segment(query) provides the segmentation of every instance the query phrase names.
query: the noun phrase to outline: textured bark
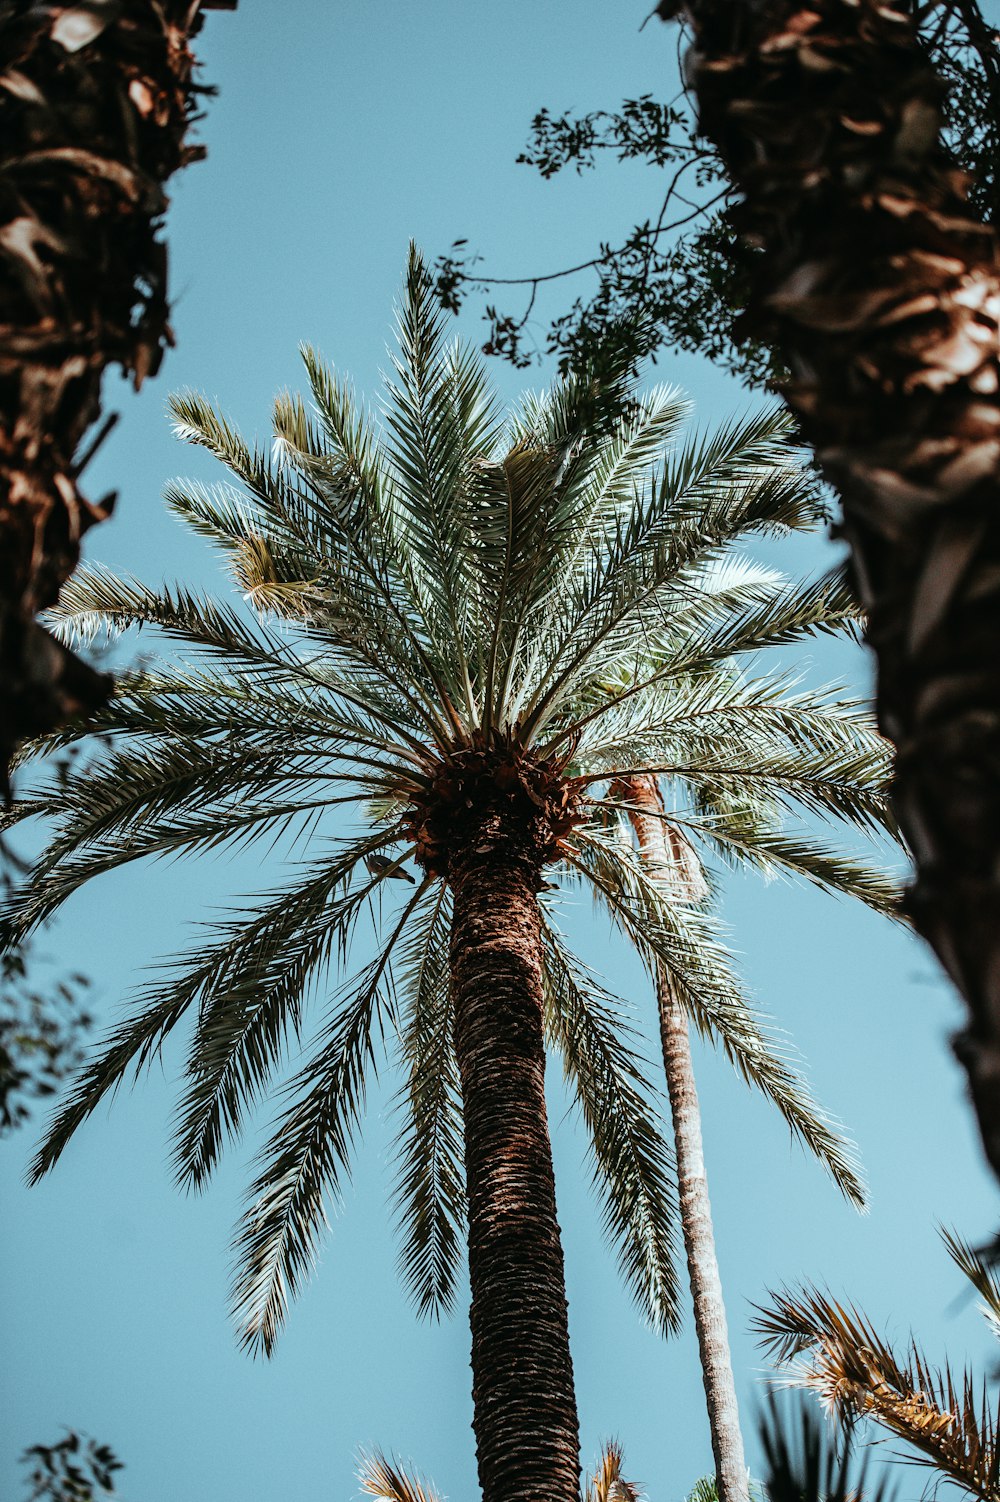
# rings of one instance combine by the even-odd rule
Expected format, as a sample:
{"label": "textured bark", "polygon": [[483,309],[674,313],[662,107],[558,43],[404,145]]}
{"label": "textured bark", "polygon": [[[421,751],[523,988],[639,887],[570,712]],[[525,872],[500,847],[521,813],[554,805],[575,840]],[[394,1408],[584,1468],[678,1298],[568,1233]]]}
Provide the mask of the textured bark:
{"label": "textured bark", "polygon": [[452,856],[449,873],[454,895],[452,954],[455,1046],[462,1086],[468,1195],[474,1421],[483,1502],[579,1502],[579,1437],[568,1332],[563,1263],[544,1092],[540,923],[536,894],[540,882],[538,854],[497,834],[495,819],[465,854]]}
{"label": "textured bark", "polygon": [[[905,5],[894,0],[688,0],[696,41],[687,59],[704,131],[713,139],[743,200],[734,213],[750,256],[753,290],[743,326],[780,352],[793,376],[784,393],[825,473],[840,489],[858,589],[869,616],[868,637],[878,659],[878,719],[899,752],[893,800],[918,868],[909,911],[969,1003],[970,1019],[955,1048],[967,1071],[988,1157],[1000,1175],[1000,406],[1000,260],[996,235],[968,209],[968,183],[947,158],[939,136],[941,88],[916,40]],[[680,8],[664,0],[663,15]]]}
{"label": "textured bark", "polygon": [[[674,996],[667,972],[660,966],[657,978],[657,995],[664,1066],[673,1125],[678,1178],[678,1197],[720,1502],[749,1502],[749,1489],[720,1274],[718,1266],[703,1149],[700,1114],[686,1014]],[[664,883],[673,894],[695,878],[685,850],[671,846],[669,830],[658,816],[664,810],[654,778],[638,778],[619,785],[633,808],[630,818],[636,833],[641,861],[653,880]],[[643,804],[650,809],[649,815],[637,811]]]}
{"label": "textured bark", "polygon": [[157,369],[171,336],[168,320],[166,247],[159,232],[167,201],[162,186],[175,170],[205,153],[185,140],[197,99],[189,39],[199,28],[203,9],[235,7],[236,0],[97,0],[78,6],[6,0],[0,18],[0,129],[4,144],[0,173],[0,783],[15,742],[103,702],[111,683],[64,650],[32,620],[36,613],[53,604],[78,559],[81,534],[108,515],[114,496],[91,503],[79,488],[81,440],[101,411],[101,377],[106,366],[116,362],[137,386]]}

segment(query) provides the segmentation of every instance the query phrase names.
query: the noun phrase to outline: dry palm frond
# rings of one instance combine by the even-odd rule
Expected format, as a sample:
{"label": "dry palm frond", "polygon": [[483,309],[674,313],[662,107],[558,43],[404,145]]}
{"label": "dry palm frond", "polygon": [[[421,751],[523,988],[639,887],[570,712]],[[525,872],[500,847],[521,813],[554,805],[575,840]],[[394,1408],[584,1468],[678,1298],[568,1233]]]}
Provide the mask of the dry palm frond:
{"label": "dry palm frond", "polygon": [[425,1482],[409,1475],[396,1463],[388,1460],[377,1450],[373,1454],[362,1457],[359,1475],[362,1491],[367,1495],[378,1499],[382,1502],[442,1502],[437,1493]]}
{"label": "dry palm frond", "polygon": [[643,1493],[636,1485],[625,1480],[621,1474],[624,1457],[622,1446],[617,1440],[606,1442],[597,1468],[591,1476],[583,1493],[583,1502],[638,1502]]}
{"label": "dry palm frond", "polygon": [[785,1374],[790,1383],[813,1390],[835,1418],[848,1430],[859,1420],[868,1419],[903,1441],[915,1452],[913,1459],[934,1469],[976,1497],[993,1502],[1000,1496],[996,1413],[988,1405],[985,1387],[967,1371],[956,1377],[947,1363],[938,1368],[931,1366],[913,1340],[904,1356],[898,1356],[867,1319],[852,1306],[840,1304],[809,1287],[797,1293],[783,1292],[772,1296],[770,1306],[760,1312],[755,1324],[770,1355],[787,1364]]}

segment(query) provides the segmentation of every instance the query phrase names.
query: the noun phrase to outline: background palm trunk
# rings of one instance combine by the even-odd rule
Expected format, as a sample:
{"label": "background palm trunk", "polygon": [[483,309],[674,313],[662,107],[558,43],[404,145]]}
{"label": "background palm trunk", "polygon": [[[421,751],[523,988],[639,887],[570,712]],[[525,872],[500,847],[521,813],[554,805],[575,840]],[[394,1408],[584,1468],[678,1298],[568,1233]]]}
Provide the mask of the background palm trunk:
{"label": "background palm trunk", "polygon": [[[905,0],[783,0],[686,0],[696,39],[688,60],[702,130],[714,141],[744,201],[733,213],[744,242],[753,291],[741,325],[780,353],[793,375],[784,392],[826,474],[841,490],[857,588],[869,615],[868,637],[877,654],[879,723],[899,751],[894,803],[918,867],[908,909],[969,1003],[971,1020],[955,1046],[968,1074],[988,1158],[1000,1175],[1000,569],[1000,252],[997,235],[969,209],[968,183],[943,150],[939,132],[942,89],[917,38]],[[677,13],[678,0],[661,0],[661,15]]]}
{"label": "background palm trunk", "polygon": [[452,859],[450,877],[455,899],[451,948],[455,1046],[462,1087],[469,1217],[474,1428],[484,1502],[579,1502],[579,1436],[569,1343],[564,1273],[544,1091],[540,922],[536,895],[540,875],[529,859],[497,849]]}
{"label": "background palm trunk", "polygon": [[[687,1016],[674,995],[666,970],[657,966],[657,995],[664,1066],[673,1125],[678,1178],[678,1196],[720,1502],[749,1502],[749,1487],[729,1345],[726,1315],[715,1245]],[[633,808],[629,815],[638,840],[639,856],[649,876],[658,883],[667,883],[672,894],[685,879],[684,868],[671,849],[662,818],[663,806],[654,777],[632,779],[619,785]],[[643,804],[651,810],[648,815],[639,811]]]}
{"label": "background palm trunk", "polygon": [[35,613],[53,604],[77,561],[82,533],[109,514],[113,495],[92,504],[80,491],[80,443],[101,412],[101,382],[105,366],[116,362],[137,386],[156,370],[172,337],[168,322],[166,247],[159,232],[167,202],[162,186],[175,170],[205,153],[185,140],[198,98],[188,40],[199,28],[203,9],[234,8],[237,0],[142,0],[74,6],[7,0],[0,16],[0,130],[5,144],[0,175],[0,787],[15,743],[103,702],[111,683],[63,648],[34,622]]}

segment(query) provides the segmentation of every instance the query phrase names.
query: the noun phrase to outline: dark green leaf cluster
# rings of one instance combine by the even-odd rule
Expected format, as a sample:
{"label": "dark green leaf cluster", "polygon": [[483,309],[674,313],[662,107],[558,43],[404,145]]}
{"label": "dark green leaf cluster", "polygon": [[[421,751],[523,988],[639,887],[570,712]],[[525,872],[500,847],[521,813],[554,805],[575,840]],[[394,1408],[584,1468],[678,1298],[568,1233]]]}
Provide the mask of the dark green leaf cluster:
{"label": "dark green leaf cluster", "polygon": [[[683,93],[674,102],[660,102],[647,95],[624,101],[618,109],[578,114],[541,109],[532,120],[528,144],[516,159],[548,178],[571,166],[578,174],[598,166],[602,157],[640,160],[666,174],[659,208],[618,242],[602,241],[585,262],[557,271],[504,279],[487,275],[463,238],[435,263],[436,291],[443,305],[456,312],[468,296],[485,296],[485,351],[524,369],[540,357],[555,357],[561,376],[596,360],[625,356],[634,370],[643,359],[678,350],[703,354],[752,386],[768,386],[788,375],[772,351],[740,334],[738,322],[753,274],[754,247],[738,244],[727,213],[733,199],[714,149],[698,135],[694,114]],[[920,7],[920,39],[944,86],[944,139],[958,166],[970,176],[972,204],[987,223],[1000,223],[1000,46],[997,33],[974,0]],[[532,316],[542,284],[587,275],[591,284],[539,330]],[[497,287],[508,297],[518,287],[530,298],[525,312],[495,301]]]}
{"label": "dark green leaf cluster", "polygon": [[26,1481],[31,1486],[30,1502],[95,1502],[116,1495],[114,1475],[124,1468],[110,1447],[70,1430],[64,1438],[50,1445],[37,1444],[27,1449],[21,1457],[22,1464],[31,1468]]}
{"label": "dark green leaf cluster", "polygon": [[82,998],[90,982],[76,972],[41,989],[30,981],[28,971],[29,945],[23,944],[0,955],[0,1137],[22,1125],[30,1117],[32,1103],[52,1097],[63,1081],[75,1073],[83,1060],[83,1042],[92,1022]]}
{"label": "dark green leaf cluster", "polygon": [[579,172],[595,166],[599,152],[609,152],[619,160],[640,158],[658,167],[695,158],[714,171],[714,159],[709,147],[693,141],[688,112],[657,101],[649,94],[633,99],[626,99],[618,112],[597,111],[582,116],[554,115],[545,107],[532,120],[528,147],[517,157],[517,162],[535,167],[547,179],[571,164]]}

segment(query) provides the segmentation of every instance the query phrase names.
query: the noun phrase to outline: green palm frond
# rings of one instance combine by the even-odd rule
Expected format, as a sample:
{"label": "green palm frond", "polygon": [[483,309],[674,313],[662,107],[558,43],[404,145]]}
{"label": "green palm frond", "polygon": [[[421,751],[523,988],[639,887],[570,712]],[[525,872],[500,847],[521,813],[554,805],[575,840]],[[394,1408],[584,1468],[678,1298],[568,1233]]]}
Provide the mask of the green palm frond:
{"label": "green palm frond", "polygon": [[374,876],[349,886],[361,862],[387,842],[378,835],[359,841],[298,884],[260,899],[248,915],[222,927],[220,940],[200,956],[197,969],[201,977],[199,1017],[189,1051],[186,1088],[177,1108],[174,1161],[179,1182],[200,1189],[215,1166],[225,1135],[238,1135],[248,1110],[260,1099],[278,1064],[288,1035],[301,1036],[303,998],[309,984],[333,964],[347,959],[353,927],[382,878]]}
{"label": "green palm frond", "polygon": [[675,814],[669,817],[672,824],[706,840],[737,865],[743,864],[767,876],[782,875],[801,878],[829,892],[857,900],[881,914],[902,921],[902,886],[880,867],[845,853],[805,832],[772,832],[755,819],[748,832],[746,818],[687,818]]}
{"label": "green palm frond", "polygon": [[715,1476],[705,1476],[698,1479],[687,1495],[686,1502],[719,1502],[718,1487]]}
{"label": "green palm frond", "polygon": [[400,1028],[408,1077],[398,1103],[402,1124],[398,1145],[399,1169],[395,1189],[397,1216],[401,1237],[400,1270],[421,1315],[433,1317],[452,1310],[461,1262],[466,1211],[460,1083],[452,1046],[452,1011],[449,991],[448,942],[451,914],[450,894],[442,887],[401,946],[396,978],[402,1013]]}
{"label": "green palm frond", "polygon": [[[75,1131],[105,1097],[116,1090],[130,1070],[135,1077],[156,1058],[168,1034],[194,1006],[201,1004],[243,961],[243,948],[266,942],[282,924],[290,904],[288,891],[280,890],[242,922],[230,925],[219,942],[201,952],[195,965],[174,961],[167,981],[151,984],[139,993],[131,1016],[115,1028],[100,1051],[87,1063],[51,1122],[30,1172],[34,1182],[53,1167]],[[356,859],[383,842],[378,835],[351,849],[341,862],[324,859],[298,888],[298,904],[291,904],[290,916],[314,915],[349,882]],[[357,895],[344,894],[339,907],[324,913],[331,944],[339,941],[342,954],[358,909]]]}
{"label": "green palm frond", "polygon": [[[548,665],[529,701],[526,729],[536,735],[574,692],[584,673],[601,673],[603,663],[615,663],[632,638],[640,640],[670,614],[669,590],[696,561],[703,568],[717,548],[727,547],[747,532],[776,531],[815,524],[818,513],[815,482],[793,461],[787,447],[788,420],[773,412],[727,428],[712,439],[687,445],[645,496],[638,496],[628,517],[596,555],[586,581],[568,592],[565,618],[547,652]],[[737,479],[734,467],[741,452],[747,463]]]}
{"label": "green palm frond", "polygon": [[785,1056],[764,1036],[758,1016],[733,973],[718,922],[712,916],[681,902],[670,902],[637,862],[632,850],[598,832],[577,833],[579,855],[570,858],[593,885],[610,914],[643,955],[652,976],[661,965],[675,996],[701,1034],[720,1047],[742,1077],[772,1100],[796,1138],[822,1162],[846,1198],[860,1209],[866,1205],[866,1194],[853,1147],[826,1112],[819,1108]]}
{"label": "green palm frond", "polygon": [[617,1244],[620,1270],[638,1306],[654,1328],[665,1334],[675,1332],[680,1322],[679,1304],[676,1194],[672,1161],[652,1089],[640,1058],[629,1042],[632,1031],[619,1004],[569,951],[553,921],[543,917],[545,948],[544,976],[547,1032],[552,1047],[558,1050],[588,1130],[594,1164],[594,1183],[604,1202],[604,1230],[610,1242]]}
{"label": "green palm frond", "polygon": [[319,1050],[296,1075],[284,1093],[292,1100],[258,1157],[259,1172],[251,1187],[234,1246],[237,1264],[232,1289],[232,1306],[244,1346],[271,1354],[285,1317],[289,1298],[297,1295],[314,1267],[320,1239],[327,1225],[326,1204],[336,1199],[350,1172],[351,1153],[365,1103],[368,1073],[376,1068],[375,1033],[383,1038],[392,1018],[390,965],[397,940],[427,891],[426,881],[410,899],[380,952],[359,975],[341,987],[342,1000],[325,1025]]}

